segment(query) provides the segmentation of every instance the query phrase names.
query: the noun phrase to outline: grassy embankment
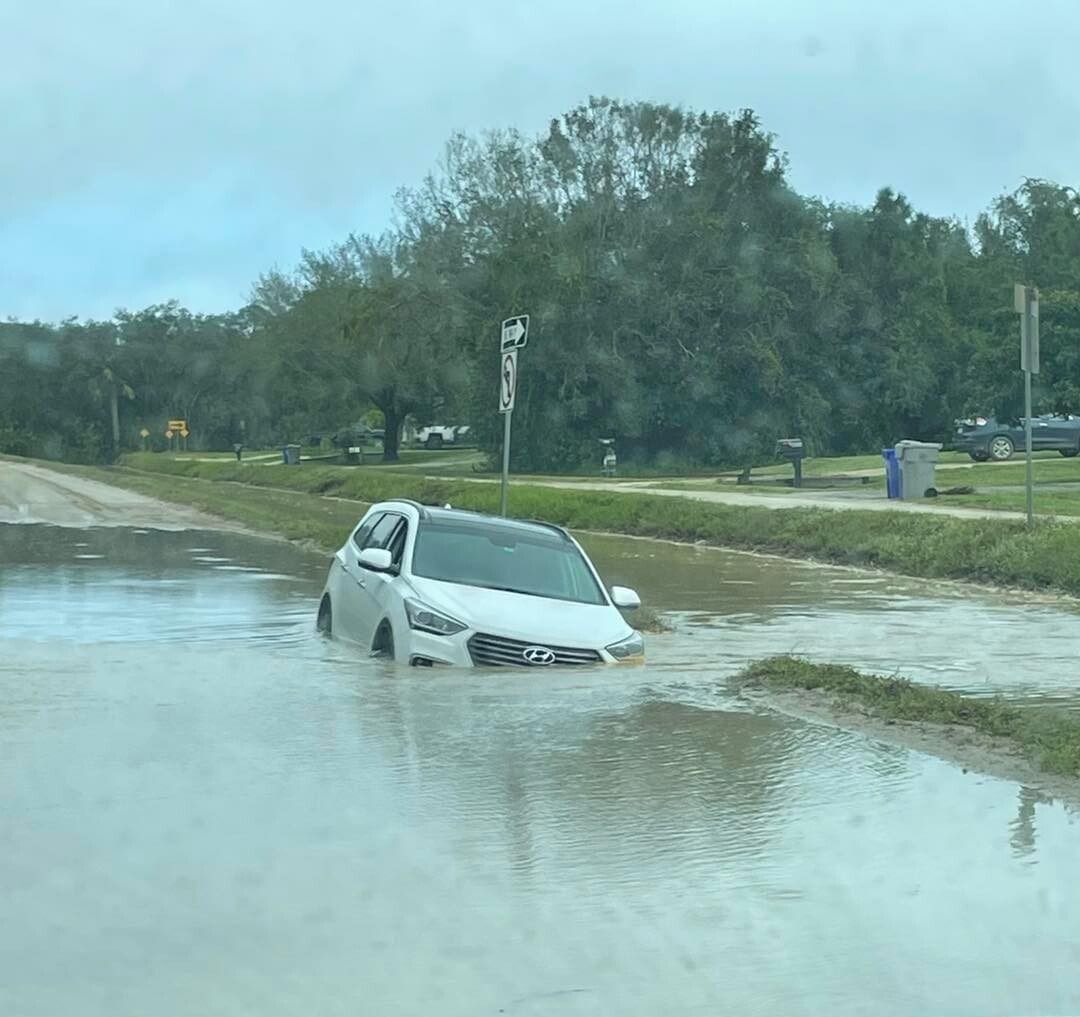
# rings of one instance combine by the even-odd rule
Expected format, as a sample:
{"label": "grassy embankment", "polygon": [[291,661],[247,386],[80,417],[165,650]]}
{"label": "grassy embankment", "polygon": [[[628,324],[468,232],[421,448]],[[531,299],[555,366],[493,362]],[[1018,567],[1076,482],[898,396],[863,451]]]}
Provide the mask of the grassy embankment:
{"label": "grassy embankment", "polygon": [[[952,487],[974,488],[974,492],[955,495],[942,495],[927,504],[950,505],[991,510],[1021,512],[1025,510],[1025,467],[1022,454],[1004,463],[973,463],[966,454],[943,452],[936,475],[938,489],[943,492]],[[1034,455],[1035,512],[1043,516],[1080,516],[1080,459],[1065,459],[1053,451]],[[764,466],[753,471],[753,477],[762,482],[749,485],[735,485],[736,473],[725,473],[709,480],[694,478],[672,479],[650,485],[671,490],[698,489],[704,484],[717,484],[728,491],[757,496],[796,496],[807,493],[767,482],[778,478],[789,479],[792,471],[789,464]],[[883,492],[885,485],[880,457],[855,456],[831,459],[811,459],[804,462],[804,477],[811,478],[871,471],[875,473],[863,491]]]}
{"label": "grassy embankment", "polygon": [[[1004,462],[975,462],[965,453],[942,451],[936,467],[950,479],[960,483],[972,478],[981,483],[1023,483],[1025,465],[1022,452],[1017,452],[1011,459]],[[806,478],[868,472],[884,474],[881,454],[836,457],[808,458],[803,462],[803,473]],[[1036,480],[1069,480],[1080,481],[1080,458],[1067,459],[1054,452],[1035,452],[1033,456]],[[790,463],[778,462],[753,468],[753,477],[791,477],[792,469]],[[726,471],[718,475],[733,481],[739,471]]]}
{"label": "grassy embankment", "polygon": [[[877,567],[919,577],[960,579],[1080,595],[1080,525],[1042,522],[1032,531],[1011,520],[971,520],[914,514],[730,506],[634,493],[556,490],[528,484],[512,488],[509,505],[513,516],[548,519],[571,528],[688,541],[809,558],[840,564]],[[129,457],[130,469],[100,471],[113,482],[168,500],[178,501],[294,539],[306,539],[325,548],[338,546],[360,513],[350,501],[368,502],[396,496],[490,512],[498,508],[498,485],[393,474],[380,469],[305,465],[294,467],[176,461],[161,455]]]}
{"label": "grassy embankment", "polygon": [[977,698],[896,678],[887,678],[865,675],[845,666],[818,664],[790,657],[778,657],[752,664],[733,679],[738,686],[776,691],[802,691],[818,693],[840,708],[864,710],[869,716],[889,721],[912,722],[967,728],[982,735],[1002,740],[1046,773],[1075,777],[1080,776],[1080,718],[1059,709],[1012,705],[999,699]]}

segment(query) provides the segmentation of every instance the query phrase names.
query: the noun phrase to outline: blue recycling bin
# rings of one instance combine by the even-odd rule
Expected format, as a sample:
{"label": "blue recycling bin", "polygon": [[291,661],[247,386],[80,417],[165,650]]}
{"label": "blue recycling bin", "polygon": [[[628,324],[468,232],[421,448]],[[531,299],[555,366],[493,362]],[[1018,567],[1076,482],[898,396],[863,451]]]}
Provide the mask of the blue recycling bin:
{"label": "blue recycling bin", "polygon": [[901,495],[901,488],[900,465],[894,448],[882,449],[882,455],[884,459],[887,491],[887,498],[892,499],[899,499]]}

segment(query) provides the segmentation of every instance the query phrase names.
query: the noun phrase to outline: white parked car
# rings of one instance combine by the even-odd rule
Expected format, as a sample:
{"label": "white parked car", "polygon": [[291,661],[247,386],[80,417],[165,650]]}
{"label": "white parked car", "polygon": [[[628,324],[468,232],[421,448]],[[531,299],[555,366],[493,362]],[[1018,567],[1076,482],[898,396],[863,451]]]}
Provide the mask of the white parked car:
{"label": "white parked car", "polygon": [[629,625],[620,612],[641,606],[636,592],[616,585],[608,592],[584,551],[567,531],[553,524],[509,520],[455,509],[426,507],[407,500],[393,500],[373,506],[333,558],[320,603],[317,624],[320,631],[354,641],[376,654],[414,665],[523,666],[579,665],[640,660],[644,654],[643,637]]}
{"label": "white parked car", "polygon": [[416,443],[430,449],[440,449],[447,445],[459,445],[465,443],[468,439],[471,429],[468,425],[431,425],[418,430],[415,437]]}

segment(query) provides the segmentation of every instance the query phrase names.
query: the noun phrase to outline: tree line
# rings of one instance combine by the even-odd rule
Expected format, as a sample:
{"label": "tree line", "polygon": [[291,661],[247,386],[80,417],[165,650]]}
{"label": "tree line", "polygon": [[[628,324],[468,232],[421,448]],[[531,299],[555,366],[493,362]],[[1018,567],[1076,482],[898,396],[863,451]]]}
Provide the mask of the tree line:
{"label": "tree line", "polygon": [[1032,178],[996,200],[972,225],[919,212],[899,193],[883,188],[869,208],[837,204],[798,194],[788,182],[786,159],[753,113],[693,113],[671,106],[597,98],[557,118],[536,138],[509,131],[451,137],[439,166],[419,186],[398,193],[394,226],[379,237],[351,235],[324,251],[304,251],[295,269],[269,271],[254,283],[247,305],[230,314],[199,314],[172,302],[98,321],[0,323],[0,451],[88,461],[103,460],[138,446],[144,426],[160,447],[168,418],[188,419],[193,449],[270,444],[333,431],[375,409],[386,424],[386,458],[395,458],[404,422],[470,422],[483,448],[495,452],[502,437],[496,413],[498,323],[514,313],[531,314],[529,347],[523,352],[515,421],[514,468],[559,471],[599,461],[599,438],[615,438],[621,459],[659,465],[745,465],[771,458],[777,437],[802,435],[816,455],[877,450],[901,437],[942,440],[956,418],[978,412],[1013,418],[1022,412],[1013,282],[1037,284],[1042,294],[1042,371],[1036,382],[1037,411],[1080,411],[1080,197],[1073,188]]}

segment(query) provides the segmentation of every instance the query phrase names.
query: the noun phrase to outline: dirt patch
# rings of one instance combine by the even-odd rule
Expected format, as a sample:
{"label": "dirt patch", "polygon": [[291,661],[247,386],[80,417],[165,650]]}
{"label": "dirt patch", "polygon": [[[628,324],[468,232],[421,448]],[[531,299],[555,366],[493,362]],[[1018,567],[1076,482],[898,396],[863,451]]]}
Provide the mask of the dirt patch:
{"label": "dirt patch", "polygon": [[749,701],[799,719],[859,733],[874,739],[931,755],[959,766],[965,772],[971,771],[1019,783],[1073,804],[1080,804],[1080,779],[1047,774],[1023,755],[1018,745],[1012,739],[984,734],[964,725],[883,719],[856,705],[841,701],[831,692],[824,690],[784,690],[745,686],[741,690],[743,696]]}

